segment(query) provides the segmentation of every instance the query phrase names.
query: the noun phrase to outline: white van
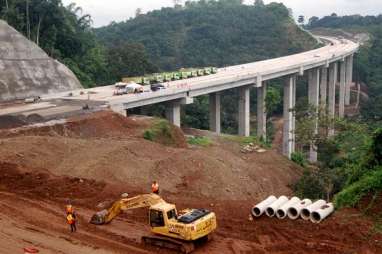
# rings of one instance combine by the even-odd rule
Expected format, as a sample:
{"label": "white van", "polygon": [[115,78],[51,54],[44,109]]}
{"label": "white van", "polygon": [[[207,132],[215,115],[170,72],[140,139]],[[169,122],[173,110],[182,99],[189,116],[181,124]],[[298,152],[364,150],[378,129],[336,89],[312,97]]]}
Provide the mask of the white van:
{"label": "white van", "polygon": [[142,85],[137,84],[133,82],[126,83],[122,82],[119,82],[115,84],[115,88],[114,95],[118,96],[119,95],[129,94],[136,93],[142,93],[144,90]]}

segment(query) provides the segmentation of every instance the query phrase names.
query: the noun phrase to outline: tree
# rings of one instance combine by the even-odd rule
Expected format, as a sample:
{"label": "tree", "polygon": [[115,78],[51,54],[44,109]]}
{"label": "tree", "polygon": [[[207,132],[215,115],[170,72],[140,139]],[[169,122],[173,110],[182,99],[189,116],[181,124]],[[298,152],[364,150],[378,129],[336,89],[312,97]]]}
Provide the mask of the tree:
{"label": "tree", "polygon": [[257,7],[263,7],[264,5],[264,1],[262,0],[255,0],[254,5]]}
{"label": "tree", "polygon": [[309,19],[308,24],[310,26],[314,26],[317,21],[319,21],[319,18],[315,16],[313,16]]}
{"label": "tree", "polygon": [[124,77],[129,77],[138,76],[150,73],[153,73],[157,71],[157,69],[154,65],[150,63],[147,57],[144,46],[138,43],[133,43],[121,42],[111,47],[107,52],[107,60],[109,76],[109,81],[120,81]]}
{"label": "tree", "polygon": [[305,17],[302,15],[301,14],[298,18],[298,23],[301,25],[303,25],[305,21]]}
{"label": "tree", "polygon": [[292,19],[293,15],[293,9],[289,8],[288,9],[288,13],[289,17],[291,17]]}
{"label": "tree", "polygon": [[142,13],[142,9],[141,8],[137,8],[135,12],[135,17],[137,17],[141,15]]}
{"label": "tree", "polygon": [[183,0],[173,0],[174,6],[176,8],[180,8],[182,5]]}

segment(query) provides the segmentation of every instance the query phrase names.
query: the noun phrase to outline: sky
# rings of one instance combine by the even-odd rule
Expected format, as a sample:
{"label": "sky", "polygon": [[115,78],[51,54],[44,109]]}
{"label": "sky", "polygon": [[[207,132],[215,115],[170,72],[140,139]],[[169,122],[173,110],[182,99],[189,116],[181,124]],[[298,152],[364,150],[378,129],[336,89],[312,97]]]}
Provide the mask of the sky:
{"label": "sky", "polygon": [[[141,8],[144,14],[149,11],[163,7],[173,6],[173,0],[89,0],[62,0],[65,5],[67,5],[73,2],[82,7],[84,14],[91,14],[94,23],[94,27],[98,27],[107,25],[113,21],[123,21],[135,16],[135,11],[139,8]],[[275,2],[283,2],[287,7],[292,9],[295,16],[302,15],[308,18],[312,16],[323,17],[321,16],[329,15],[334,12],[340,15],[349,15],[353,14],[370,15],[375,15],[382,14],[382,0],[265,0],[264,3]],[[253,3],[255,0],[244,0],[248,4]]]}

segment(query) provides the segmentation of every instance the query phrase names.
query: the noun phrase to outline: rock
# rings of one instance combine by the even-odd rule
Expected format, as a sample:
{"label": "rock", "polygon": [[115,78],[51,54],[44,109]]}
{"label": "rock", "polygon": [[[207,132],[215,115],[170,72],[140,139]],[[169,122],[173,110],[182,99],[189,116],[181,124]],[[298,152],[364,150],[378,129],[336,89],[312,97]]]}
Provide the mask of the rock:
{"label": "rock", "polygon": [[124,198],[128,198],[129,196],[129,194],[128,193],[125,193],[121,194],[121,197]]}

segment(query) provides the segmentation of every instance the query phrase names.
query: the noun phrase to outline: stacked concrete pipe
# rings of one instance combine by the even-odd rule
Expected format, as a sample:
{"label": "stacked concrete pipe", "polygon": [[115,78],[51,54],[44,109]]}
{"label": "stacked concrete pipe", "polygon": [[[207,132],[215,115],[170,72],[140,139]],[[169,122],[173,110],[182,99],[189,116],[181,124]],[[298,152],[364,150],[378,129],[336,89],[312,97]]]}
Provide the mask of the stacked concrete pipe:
{"label": "stacked concrete pipe", "polygon": [[279,219],[283,219],[287,217],[288,210],[293,206],[302,201],[297,197],[293,197],[286,203],[277,209],[276,214],[277,218]]}
{"label": "stacked concrete pipe", "polygon": [[298,197],[293,197],[289,200],[286,196],[280,196],[278,199],[274,196],[270,196],[260,203],[255,206],[251,209],[251,214],[253,218],[262,216],[265,212],[268,217],[272,217],[277,216],[278,219],[283,219],[288,217],[292,220],[296,220],[300,217],[305,220],[309,220],[314,223],[319,223],[325,219],[334,212],[334,206],[332,203],[328,203],[324,200],[320,200],[313,202],[309,199],[300,200]]}
{"label": "stacked concrete pipe", "polygon": [[322,206],[318,209],[314,211],[310,214],[310,220],[314,223],[319,223],[326,218],[332,213],[334,212],[334,207],[333,203],[329,203]]}
{"label": "stacked concrete pipe", "polygon": [[326,205],[326,201],[324,200],[319,200],[301,210],[301,218],[305,220],[309,220],[312,212],[313,212],[321,208]]}
{"label": "stacked concrete pipe", "polygon": [[291,206],[288,210],[287,214],[290,219],[295,220],[299,218],[301,213],[301,210],[312,204],[312,201],[309,199],[305,199],[300,202],[296,204]]}
{"label": "stacked concrete pipe", "polygon": [[279,208],[288,202],[290,200],[285,196],[280,196],[278,199],[266,208],[266,212],[267,216],[272,217],[274,217],[278,208]]}
{"label": "stacked concrete pipe", "polygon": [[263,201],[252,208],[251,213],[253,217],[260,217],[270,205],[276,201],[278,199],[274,196],[269,196],[268,198]]}

